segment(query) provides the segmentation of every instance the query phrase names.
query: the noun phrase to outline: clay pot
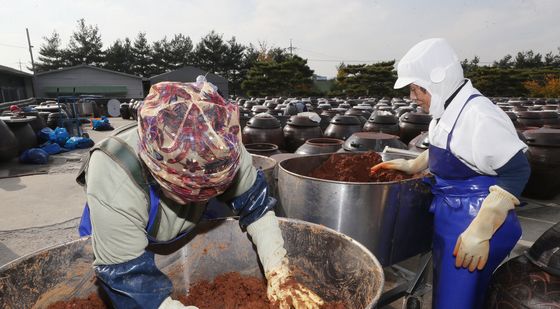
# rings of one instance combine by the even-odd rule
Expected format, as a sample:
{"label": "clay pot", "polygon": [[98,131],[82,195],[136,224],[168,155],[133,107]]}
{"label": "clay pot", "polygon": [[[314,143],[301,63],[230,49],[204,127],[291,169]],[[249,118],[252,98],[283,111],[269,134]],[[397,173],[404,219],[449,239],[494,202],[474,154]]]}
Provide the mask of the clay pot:
{"label": "clay pot", "polygon": [[10,160],[18,155],[18,145],[17,140],[15,136],[8,126],[4,122],[4,121],[0,119],[0,162],[8,161]]}
{"label": "clay pot", "polygon": [[255,115],[259,114],[260,113],[264,113],[269,112],[269,109],[263,105],[254,105],[251,109],[252,114]]}
{"label": "clay pot", "polygon": [[539,237],[525,254],[512,259],[501,265],[494,273],[488,290],[485,308],[497,309],[504,308],[516,308],[539,309],[560,305],[560,246],[560,224],[556,224]]}
{"label": "clay pot", "polygon": [[404,114],[408,112],[414,112],[415,110],[415,108],[411,106],[404,106],[397,108],[395,111],[397,117],[401,117]]}
{"label": "clay pot", "polygon": [[531,166],[531,175],[523,193],[524,196],[541,199],[548,199],[552,198],[560,192],[560,164],[560,129],[541,128],[534,130],[527,130],[523,132],[526,142],[529,147],[527,154],[528,159]]}
{"label": "clay pot", "polygon": [[283,130],[286,148],[287,152],[294,152],[310,138],[318,138],[322,137],[322,132],[320,126],[320,124],[316,122],[305,116],[299,116],[291,116]]}
{"label": "clay pot", "polygon": [[43,119],[39,114],[39,112],[26,112],[22,113],[24,116],[29,117],[27,116],[33,117],[31,121],[29,123],[31,127],[34,132],[37,132],[46,127],[46,123]]}
{"label": "clay pot", "polygon": [[345,112],[345,115],[356,116],[360,121],[362,126],[366,123],[368,119],[371,115],[371,113],[370,111],[362,110],[354,108],[351,108]]}
{"label": "clay pot", "polygon": [[432,118],[429,114],[414,112],[410,112],[403,114],[400,118],[399,126],[400,130],[400,137],[401,141],[407,144],[415,137],[424,131],[428,131],[430,122]]}
{"label": "clay pot", "polygon": [[126,120],[131,118],[130,104],[128,103],[124,103],[120,104],[120,112],[121,118]]}
{"label": "clay pot", "polygon": [[18,147],[18,153],[21,153],[26,150],[37,146],[37,138],[35,133],[30,125],[31,119],[4,119],[4,121],[15,137]]}
{"label": "clay pot", "polygon": [[244,144],[245,147],[249,153],[264,156],[270,156],[281,153],[277,145],[269,143],[253,143],[251,144]]}
{"label": "clay pot", "polygon": [[377,112],[372,114],[372,115],[363,127],[363,131],[368,132],[381,132],[393,135],[400,135],[400,129],[398,123],[398,118],[390,113],[381,112]]}
{"label": "clay pot", "polygon": [[541,117],[539,112],[533,111],[520,111],[516,112],[518,123],[523,127],[540,127],[543,125],[543,121]]}
{"label": "clay pot", "polygon": [[369,151],[382,152],[385,148],[387,146],[400,149],[407,149],[406,145],[400,141],[398,136],[383,133],[373,132],[358,132],[353,134],[346,140],[339,152],[364,152]]}
{"label": "clay pot", "polygon": [[314,154],[333,153],[338,151],[343,145],[344,141],[340,139],[328,138],[315,138],[313,139],[309,139],[301,146],[295,151],[295,154],[310,155]]}
{"label": "clay pot", "polygon": [[284,149],[284,137],[280,122],[280,121],[270,114],[262,113],[251,118],[243,129],[242,132],[242,139],[244,144],[263,143],[269,143],[277,145],[280,149]]}
{"label": "clay pot", "polygon": [[409,142],[408,147],[409,150],[418,152],[422,152],[428,149],[430,145],[429,140],[429,136],[428,132],[423,132],[417,136]]}
{"label": "clay pot", "polygon": [[543,126],[551,126],[555,127],[559,125],[560,125],[560,118],[558,117],[558,113],[554,111],[541,111],[540,114],[542,120]]}
{"label": "clay pot", "polygon": [[353,133],[360,132],[362,127],[360,120],[356,116],[338,115],[331,119],[329,126],[326,129],[323,135],[326,137],[335,138],[345,140],[353,134]]}

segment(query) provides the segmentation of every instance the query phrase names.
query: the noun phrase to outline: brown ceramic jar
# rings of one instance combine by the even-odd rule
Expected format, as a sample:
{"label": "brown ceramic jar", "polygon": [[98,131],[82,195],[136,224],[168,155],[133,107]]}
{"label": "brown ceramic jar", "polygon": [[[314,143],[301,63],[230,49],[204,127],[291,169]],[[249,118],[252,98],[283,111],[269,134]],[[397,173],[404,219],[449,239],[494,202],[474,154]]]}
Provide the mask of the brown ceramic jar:
{"label": "brown ceramic jar", "polygon": [[331,119],[329,126],[326,129],[323,135],[326,137],[335,138],[345,140],[349,137],[356,132],[360,132],[362,127],[360,120],[354,116],[342,115],[338,115]]}
{"label": "brown ceramic jar", "polygon": [[555,197],[560,191],[560,155],[560,129],[540,128],[541,129],[527,130],[523,132],[526,143],[529,147],[527,154],[528,159],[531,166],[531,175],[523,193],[524,196],[541,199],[549,199]]}
{"label": "brown ceramic jar", "polygon": [[383,133],[375,132],[356,132],[349,137],[345,142],[339,152],[365,152],[369,151],[382,152],[385,148],[387,146],[394,148],[403,149],[407,149],[406,145],[400,141],[398,136]]}
{"label": "brown ceramic jar", "polygon": [[18,155],[18,145],[17,140],[14,134],[4,122],[4,121],[0,119],[0,162],[8,161],[14,158]]}
{"label": "brown ceramic jar", "polygon": [[381,112],[374,112],[372,115],[363,127],[363,131],[368,132],[381,132],[393,135],[400,135],[400,129],[398,123],[398,118],[391,113]]}
{"label": "brown ceramic jar", "polygon": [[407,144],[415,137],[422,132],[428,131],[429,127],[432,117],[428,114],[416,112],[409,112],[402,115],[399,120],[400,134],[401,141]]}
{"label": "brown ceramic jar", "polygon": [[253,116],[248,122],[242,131],[242,139],[244,144],[263,143],[269,143],[277,145],[280,149],[284,149],[284,137],[279,120],[269,114],[264,113]]}
{"label": "brown ceramic jar", "polygon": [[304,144],[306,140],[313,138],[318,138],[322,137],[322,131],[320,127],[320,123],[316,122],[305,116],[299,116],[291,116],[283,130],[286,148],[287,152],[293,152],[297,150],[300,146]]}
{"label": "brown ceramic jar", "polygon": [[295,154],[310,155],[316,154],[331,153],[337,152],[342,146],[344,142],[343,140],[331,138],[315,138],[313,139],[309,139],[295,151]]}
{"label": "brown ceramic jar", "polygon": [[246,144],[244,145],[246,149],[249,153],[259,155],[266,156],[268,156],[266,157],[282,153],[281,152],[277,145],[268,143],[255,143],[251,144]]}

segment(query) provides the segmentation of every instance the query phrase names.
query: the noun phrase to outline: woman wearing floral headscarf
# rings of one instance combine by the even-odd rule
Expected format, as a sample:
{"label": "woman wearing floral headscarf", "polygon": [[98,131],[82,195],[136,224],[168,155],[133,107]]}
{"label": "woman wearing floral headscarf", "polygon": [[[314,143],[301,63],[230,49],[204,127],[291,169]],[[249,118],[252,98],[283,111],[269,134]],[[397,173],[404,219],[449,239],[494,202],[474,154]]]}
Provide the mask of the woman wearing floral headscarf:
{"label": "woman wearing floral headscarf", "polygon": [[147,244],[171,241],[188,233],[200,219],[210,198],[217,197],[227,202],[235,213],[240,216],[240,226],[246,229],[257,249],[268,283],[268,297],[283,307],[317,308],[323,303],[319,297],[300,284],[288,289],[284,283],[291,277],[278,221],[272,210],[276,203],[275,199],[269,196],[264,174],[252,167],[252,158],[241,143],[237,107],[223,100],[212,84],[197,79],[196,83],[165,82],[154,85],[138,111],[138,124],[123,130],[96,145],[78,178],[79,182],[86,184],[87,203],[80,227],[81,236],[91,235],[95,257],[94,266],[96,273],[115,308],[190,308],[169,297],[172,289],[171,281],[155,266],[153,253],[146,250]]}

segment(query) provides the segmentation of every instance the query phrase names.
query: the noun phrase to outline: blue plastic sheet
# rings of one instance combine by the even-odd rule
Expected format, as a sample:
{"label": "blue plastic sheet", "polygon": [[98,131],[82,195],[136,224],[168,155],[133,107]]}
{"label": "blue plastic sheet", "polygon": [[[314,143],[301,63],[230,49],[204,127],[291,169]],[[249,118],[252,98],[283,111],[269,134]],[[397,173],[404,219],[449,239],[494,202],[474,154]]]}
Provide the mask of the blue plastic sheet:
{"label": "blue plastic sheet", "polygon": [[26,150],[20,155],[19,160],[21,163],[38,164],[47,164],[49,159],[49,155],[45,150],[38,148],[31,148]]}

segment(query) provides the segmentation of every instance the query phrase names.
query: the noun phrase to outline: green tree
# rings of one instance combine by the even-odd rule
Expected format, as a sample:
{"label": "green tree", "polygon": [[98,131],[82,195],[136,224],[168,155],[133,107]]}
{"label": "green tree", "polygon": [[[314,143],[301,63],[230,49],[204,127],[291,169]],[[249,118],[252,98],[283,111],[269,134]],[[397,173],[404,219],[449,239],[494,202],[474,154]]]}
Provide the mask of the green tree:
{"label": "green tree", "polygon": [[529,50],[529,51],[522,52],[518,52],[517,57],[516,55],[514,67],[517,68],[534,68],[541,67],[543,66],[542,57],[540,53],[534,54],[533,50]]}
{"label": "green tree", "polygon": [[227,49],[224,60],[225,78],[228,79],[230,92],[231,94],[235,95],[239,93],[243,76],[242,74],[243,66],[243,62],[245,47],[237,42],[235,37],[232,37],[227,43]]}
{"label": "green tree", "polygon": [[393,96],[398,93],[393,89],[393,85],[397,77],[394,68],[395,61],[386,61],[368,65],[369,64],[347,65],[343,63],[338,68],[336,81],[332,91],[331,95],[344,95],[353,97],[360,96]]}
{"label": "green tree", "polygon": [[147,77],[151,76],[152,68],[151,64],[153,59],[152,58],[152,51],[146,37],[145,33],[140,32],[137,36],[133,44],[132,49],[132,53],[134,60],[132,67],[132,72],[138,76]]}
{"label": "green tree", "polygon": [[83,18],[78,21],[78,29],[72,35],[70,39],[65,57],[67,57],[68,63],[71,66],[83,64],[103,66],[104,56],[102,49],[103,46],[97,25],[95,26],[85,24],[85,20]]}
{"label": "green tree", "polygon": [[162,40],[156,41],[152,44],[151,53],[152,51],[151,59],[152,59],[150,72],[154,75],[157,75],[171,70],[171,60],[170,45],[165,36]]}
{"label": "green tree", "polygon": [[296,55],[287,57],[285,61],[279,62],[273,60],[257,61],[248,72],[246,80],[242,82],[242,87],[248,96],[303,96],[311,94],[313,90],[312,76],[314,71],[309,68],[306,60]]}
{"label": "green tree", "polygon": [[[560,68],[560,52],[559,55],[555,55],[551,52],[550,52],[546,54],[543,61],[545,66],[550,67],[556,67]],[[560,47],[558,50],[560,51]]]}
{"label": "green tree", "polygon": [[190,38],[182,34],[175,34],[173,38],[170,41],[168,46],[170,59],[169,60],[169,68],[172,70],[180,68],[193,63],[193,44]]}
{"label": "green tree", "polygon": [[59,69],[65,67],[66,65],[64,57],[64,51],[60,47],[61,40],[59,34],[54,30],[50,37],[42,37],[45,41],[41,46],[39,52],[38,61],[35,65],[35,72],[41,72]]}
{"label": "green tree", "polygon": [[132,67],[134,60],[132,53],[132,49],[131,42],[129,38],[125,38],[124,40],[117,39],[105,52],[105,68],[112,70],[121,72],[126,73],[133,74]]}
{"label": "green tree", "polygon": [[514,65],[514,63],[512,59],[512,56],[508,54],[501,59],[497,61],[494,62],[493,66],[496,67],[505,69],[512,68]]}
{"label": "green tree", "polygon": [[225,75],[225,55],[229,47],[225,44],[221,35],[212,30],[212,31],[203,38],[201,40],[197,45],[195,51],[195,57],[197,65],[202,69],[219,75]]}

